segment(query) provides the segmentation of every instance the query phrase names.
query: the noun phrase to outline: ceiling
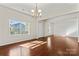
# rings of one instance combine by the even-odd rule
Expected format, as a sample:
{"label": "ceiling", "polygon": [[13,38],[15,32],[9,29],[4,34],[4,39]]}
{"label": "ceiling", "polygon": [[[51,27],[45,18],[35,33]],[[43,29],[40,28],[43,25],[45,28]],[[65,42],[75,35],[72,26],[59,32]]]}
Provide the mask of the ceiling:
{"label": "ceiling", "polygon": [[[60,15],[70,12],[74,11],[78,9],[77,6],[78,8],[78,4],[76,3],[38,3],[37,5],[38,9],[41,9],[42,11],[42,16],[40,17],[41,21],[43,19],[48,19],[48,18]],[[7,7],[18,10],[19,11],[23,12],[27,14],[32,15],[32,14],[31,10],[35,8],[35,3],[3,3],[5,4],[2,3],[1,5],[7,6]]]}

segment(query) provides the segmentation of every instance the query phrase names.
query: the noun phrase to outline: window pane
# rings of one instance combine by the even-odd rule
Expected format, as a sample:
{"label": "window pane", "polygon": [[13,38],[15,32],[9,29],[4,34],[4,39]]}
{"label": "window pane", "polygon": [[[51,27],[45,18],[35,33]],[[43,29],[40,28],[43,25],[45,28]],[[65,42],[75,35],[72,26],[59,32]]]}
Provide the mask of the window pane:
{"label": "window pane", "polygon": [[10,34],[27,34],[28,32],[28,24],[19,20],[18,20],[14,18],[10,20],[9,21]]}

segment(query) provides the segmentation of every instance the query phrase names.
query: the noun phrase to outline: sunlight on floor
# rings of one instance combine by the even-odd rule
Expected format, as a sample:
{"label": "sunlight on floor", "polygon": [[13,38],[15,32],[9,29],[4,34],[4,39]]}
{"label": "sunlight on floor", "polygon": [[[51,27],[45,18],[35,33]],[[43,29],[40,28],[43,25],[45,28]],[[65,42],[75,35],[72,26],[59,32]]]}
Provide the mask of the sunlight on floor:
{"label": "sunlight on floor", "polygon": [[20,52],[20,48],[14,48],[9,51],[9,56],[20,56],[21,55]]}
{"label": "sunlight on floor", "polygon": [[51,49],[51,37],[48,37],[47,39],[47,43],[49,44],[47,44],[49,49]]}

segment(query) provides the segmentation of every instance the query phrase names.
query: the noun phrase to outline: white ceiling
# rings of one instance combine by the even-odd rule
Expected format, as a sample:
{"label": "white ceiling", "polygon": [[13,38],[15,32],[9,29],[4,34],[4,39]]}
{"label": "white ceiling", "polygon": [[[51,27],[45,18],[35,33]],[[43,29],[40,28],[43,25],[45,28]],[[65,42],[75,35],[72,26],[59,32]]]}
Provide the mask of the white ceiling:
{"label": "white ceiling", "polygon": [[[45,19],[56,16],[64,14],[69,12],[74,11],[78,9],[77,6],[78,8],[78,4],[74,3],[38,3],[37,5],[39,10],[40,8],[42,10],[42,14],[41,19]],[[32,15],[31,10],[35,8],[35,3],[3,3],[5,4],[0,4],[6,6],[10,8],[12,8],[25,13]]]}

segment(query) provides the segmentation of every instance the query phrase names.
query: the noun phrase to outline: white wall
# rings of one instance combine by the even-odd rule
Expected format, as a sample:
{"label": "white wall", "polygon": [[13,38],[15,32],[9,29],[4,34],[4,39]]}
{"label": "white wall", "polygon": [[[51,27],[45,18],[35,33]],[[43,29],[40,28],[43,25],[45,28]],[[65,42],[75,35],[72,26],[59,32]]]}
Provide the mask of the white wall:
{"label": "white wall", "polygon": [[43,21],[38,21],[38,37],[43,37],[44,36],[45,28],[45,22]]}
{"label": "white wall", "polygon": [[[3,45],[17,42],[27,40],[34,38],[34,34],[35,30],[34,31],[35,25],[33,23],[35,22],[32,20],[34,20],[31,16],[22,14],[23,13],[18,12],[14,10],[9,9],[2,6],[0,6],[0,46]],[[31,23],[30,31],[30,35],[26,34],[22,35],[10,35],[9,28],[9,20],[14,17],[17,18],[24,22]]]}
{"label": "white wall", "polygon": [[[46,26],[45,26],[46,28],[45,28],[46,30],[45,30],[45,34],[47,36],[47,35],[55,34],[55,35],[63,35],[63,36],[74,36],[74,37],[78,37],[79,36],[79,32],[78,32],[78,23],[79,23],[78,19],[79,20],[79,18],[78,18],[79,16],[78,15],[79,15],[79,13],[70,14],[70,15],[63,15],[63,16],[59,16],[60,17],[52,18],[47,20],[47,22],[46,22]],[[49,24],[50,24],[50,27],[49,27]],[[51,29],[50,29],[51,28]],[[49,31],[50,30],[50,31]]]}

